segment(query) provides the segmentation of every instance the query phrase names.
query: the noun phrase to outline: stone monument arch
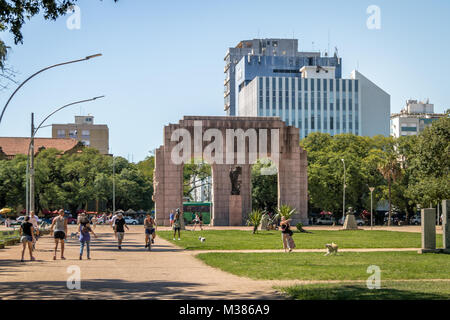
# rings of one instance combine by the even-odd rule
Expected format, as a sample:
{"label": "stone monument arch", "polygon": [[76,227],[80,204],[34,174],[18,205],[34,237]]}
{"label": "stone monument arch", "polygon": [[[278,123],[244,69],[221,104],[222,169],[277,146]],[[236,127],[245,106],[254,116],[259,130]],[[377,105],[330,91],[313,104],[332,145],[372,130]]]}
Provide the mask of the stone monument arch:
{"label": "stone monument arch", "polygon": [[278,205],[286,204],[296,208],[297,212],[292,218],[295,225],[298,221],[308,225],[307,212],[307,154],[299,145],[299,129],[285,124],[279,117],[239,117],[217,116],[186,116],[176,124],[170,124],[164,127],[164,144],[157,149],[155,154],[154,195],[156,217],[160,225],[168,226],[170,211],[183,207],[183,163],[190,163],[192,159],[202,159],[211,165],[212,173],[212,193],[211,226],[243,225],[248,214],[252,210],[251,187],[251,167],[257,159],[268,158],[276,165],[278,173]]}

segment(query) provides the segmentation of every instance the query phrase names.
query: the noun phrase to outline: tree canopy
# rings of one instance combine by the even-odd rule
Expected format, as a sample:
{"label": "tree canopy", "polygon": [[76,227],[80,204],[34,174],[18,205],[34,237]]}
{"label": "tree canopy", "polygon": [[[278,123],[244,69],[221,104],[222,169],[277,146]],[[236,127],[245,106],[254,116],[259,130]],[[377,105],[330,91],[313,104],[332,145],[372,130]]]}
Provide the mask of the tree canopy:
{"label": "tree canopy", "polygon": [[[66,154],[61,156],[59,151],[55,149],[47,149],[39,152],[35,160],[35,186],[36,206],[38,210],[66,207],[73,212],[79,209],[85,209],[87,205],[100,201],[105,209],[112,209],[113,161],[112,156],[102,155],[94,148],[85,148],[82,153]],[[154,169],[148,168],[148,164],[154,163],[152,156],[137,164],[131,163],[121,157],[115,157],[116,208],[139,210],[149,210],[153,208],[152,196],[153,192],[152,178],[147,174]],[[0,207],[8,206],[15,207],[24,206],[25,200],[26,155],[18,155],[12,160],[0,160]]]}

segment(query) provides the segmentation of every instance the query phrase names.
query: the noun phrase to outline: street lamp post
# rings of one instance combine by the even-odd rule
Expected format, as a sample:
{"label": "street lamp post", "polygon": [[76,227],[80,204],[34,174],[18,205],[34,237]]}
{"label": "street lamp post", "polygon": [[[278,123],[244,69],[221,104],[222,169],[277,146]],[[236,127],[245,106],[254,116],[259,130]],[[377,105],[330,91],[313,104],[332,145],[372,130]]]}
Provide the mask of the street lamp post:
{"label": "street lamp post", "polygon": [[113,215],[114,215],[116,210],[115,205],[115,159],[113,154]]}
{"label": "street lamp post", "polygon": [[84,58],[61,63],[49,66],[40,70],[33,74],[20,84],[16,89],[11,95],[3,108],[2,112],[0,116],[0,123],[1,123],[4,113],[10,102],[15,95],[24,84],[37,75],[49,69],[64,65],[75,63],[88,60],[94,58],[102,56],[102,54],[98,54],[87,56]]}
{"label": "street lamp post", "polygon": [[344,175],[343,192],[343,223],[345,220],[345,197],[346,181],[346,174],[345,161],[342,157],[341,161],[343,162],[344,170]]}
{"label": "street lamp post", "polygon": [[373,187],[369,187],[369,188],[371,195],[371,231],[373,228],[373,192],[375,188]]}
{"label": "street lamp post", "polygon": [[[31,128],[32,128],[30,141],[28,150],[27,159],[26,187],[27,192],[26,197],[26,205],[27,215],[29,215],[30,211],[34,211],[35,208],[34,197],[34,139],[36,134],[39,129],[43,127],[44,122],[54,114],[61,110],[73,105],[87,102],[96,100],[105,96],[98,96],[93,98],[78,101],[67,104],[57,109],[51,113],[41,122],[37,128],[34,128],[34,113],[32,113],[31,122]],[[29,189],[29,194],[27,193]]]}

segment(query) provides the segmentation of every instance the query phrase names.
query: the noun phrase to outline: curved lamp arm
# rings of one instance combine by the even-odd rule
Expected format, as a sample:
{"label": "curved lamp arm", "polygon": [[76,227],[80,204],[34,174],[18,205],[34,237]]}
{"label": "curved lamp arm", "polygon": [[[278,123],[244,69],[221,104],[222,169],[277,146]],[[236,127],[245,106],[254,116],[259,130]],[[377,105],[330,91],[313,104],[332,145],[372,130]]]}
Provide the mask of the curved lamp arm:
{"label": "curved lamp arm", "polygon": [[50,66],[47,67],[40,70],[33,74],[20,84],[12,94],[7,101],[4,107],[0,116],[0,124],[1,122],[4,114],[10,102],[15,95],[24,84],[37,75],[49,69],[64,65],[70,64],[83,61],[89,60],[89,59],[97,57],[102,56],[102,54],[94,54],[96,55],[91,55],[86,57],[82,59],[75,60],[61,63]]}

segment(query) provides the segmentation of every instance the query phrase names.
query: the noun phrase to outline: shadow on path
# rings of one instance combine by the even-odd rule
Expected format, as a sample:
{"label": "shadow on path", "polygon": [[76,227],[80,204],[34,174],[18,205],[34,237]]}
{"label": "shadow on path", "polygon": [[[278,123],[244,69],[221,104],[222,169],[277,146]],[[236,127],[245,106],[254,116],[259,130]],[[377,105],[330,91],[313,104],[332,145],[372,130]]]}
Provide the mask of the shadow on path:
{"label": "shadow on path", "polygon": [[20,297],[24,299],[136,299],[199,299],[207,297],[210,299],[255,299],[274,298],[263,292],[251,292],[245,295],[239,292],[227,291],[207,291],[199,290],[199,284],[190,282],[164,281],[132,282],[116,279],[105,279],[101,280],[81,280],[81,290],[69,290],[65,281],[16,282],[0,283],[0,299],[16,299]]}

